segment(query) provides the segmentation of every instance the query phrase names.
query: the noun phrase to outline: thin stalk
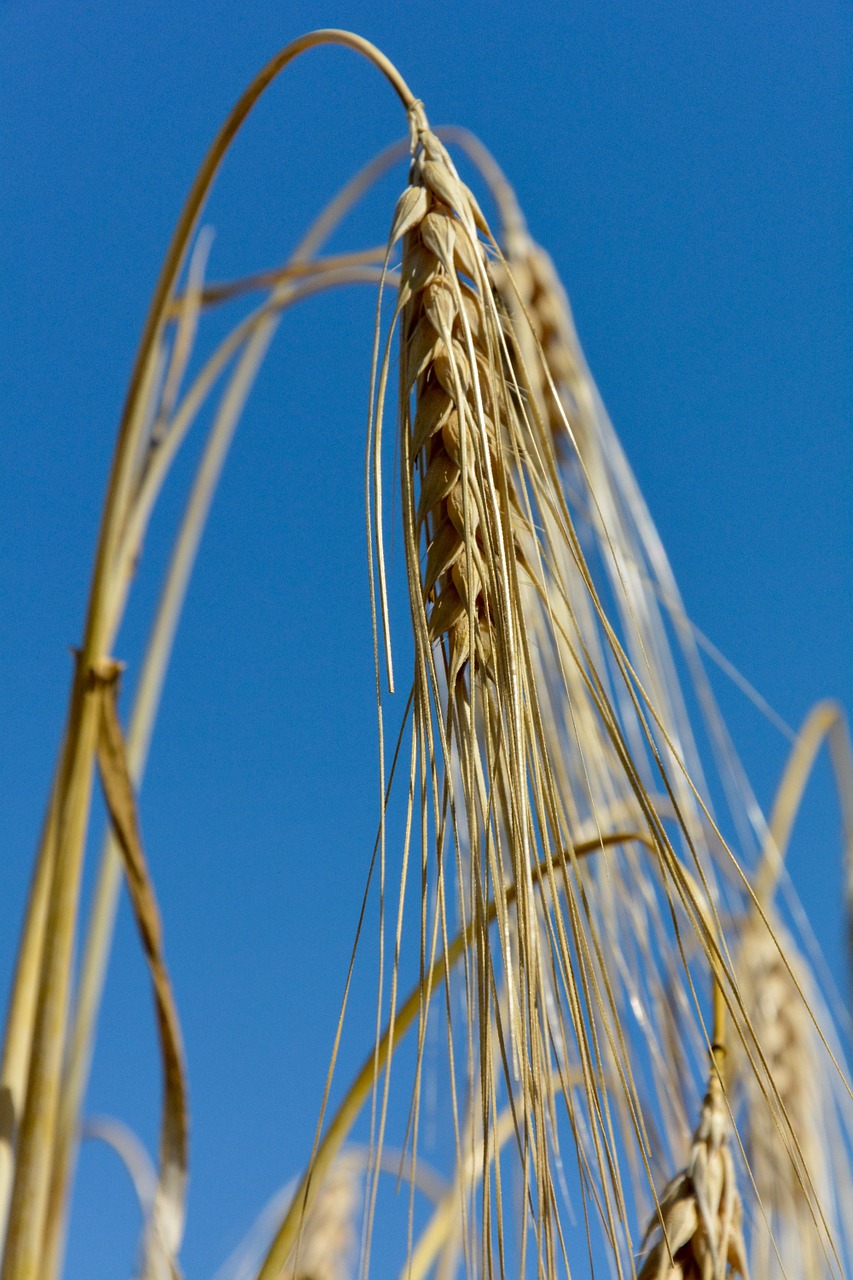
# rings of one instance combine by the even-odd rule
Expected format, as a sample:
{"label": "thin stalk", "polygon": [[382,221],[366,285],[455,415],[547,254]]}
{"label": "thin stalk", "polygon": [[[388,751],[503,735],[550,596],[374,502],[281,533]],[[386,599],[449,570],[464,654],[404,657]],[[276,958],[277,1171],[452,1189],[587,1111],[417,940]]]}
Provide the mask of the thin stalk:
{"label": "thin stalk", "polygon": [[[152,644],[153,661],[145,663],[139,694],[140,714],[135,717],[130,764],[136,786],[149,743],[166,664],[186,586],[213,491],[242,407],[277,320],[269,316],[266,325],[257,327],[255,342],[247,344],[219,411],[181,530],[158,616]],[[107,947],[111,936],[123,867],[114,838],[110,838],[93,910],[93,937],[104,942],[102,948],[95,947],[84,968],[68,1068],[64,1074],[62,1102],[57,1128],[41,1274],[43,1278],[59,1274],[65,1233],[68,1184],[78,1118],[89,1067],[95,1019],[102,991]]]}
{"label": "thin stalk", "polygon": [[[127,744],[129,768],[136,788],[141,784],[166,672],[185,595],[209,510],[244,404],[283,310],[319,290],[353,282],[377,282],[376,268],[322,268],[317,263],[314,278],[282,283],[268,302],[237,328],[245,344],[212,426],[185,509],[162,592],[131,715]],[[67,1189],[73,1176],[79,1119],[88,1080],[123,871],[121,858],[111,830],[104,842],[82,960],[80,983],[64,1075],[51,1182],[43,1272],[43,1278],[60,1275],[67,1218]],[[192,399],[193,415],[179,411],[186,432],[204,397],[194,394],[200,382],[206,392],[213,380],[211,369],[218,373],[237,348],[232,332],[212,356],[184,401]]]}
{"label": "thin stalk", "polygon": [[[384,245],[372,249],[329,256],[321,260],[302,261],[292,257],[279,267],[220,283],[211,282],[201,290],[200,304],[207,309],[227,303],[246,294],[274,288],[282,284],[315,275],[319,271],[325,272],[338,271],[352,267],[360,267],[371,263],[380,264],[384,261],[387,250]],[[185,295],[177,294],[174,299],[170,317],[179,313]]]}
{"label": "thin stalk", "polygon": [[36,1280],[40,1275],[40,1262],[59,1095],[73,951],[85,837],[89,812],[100,705],[93,682],[88,677],[90,651],[84,650],[77,662],[72,692],[68,734],[57,795],[57,816],[46,928],[25,1103],[17,1145],[17,1159],[9,1214],[2,1280]]}
{"label": "thin stalk", "polygon": [[226,119],[200,167],[184,206],[168,249],[154,293],[130,381],[125,413],[121,423],[105,511],[102,537],[96,564],[93,594],[108,570],[117,529],[113,529],[113,506],[126,491],[129,481],[129,464],[134,455],[127,438],[138,391],[151,350],[156,347],[171,308],[175,287],[193,232],[218,170],[231,144],[251,111],[264,92],[286,66],[302,53],[319,45],[330,44],[348,47],[371,61],[388,80],[407,110],[415,99],[398,71],[374,45],[353,33],[335,29],[326,29],[309,33],[288,44],[259,72]]}
{"label": "thin stalk", "polygon": [[801,801],[818,753],[824,741],[828,742],[831,760],[836,776],[848,867],[853,864],[853,757],[844,712],[836,702],[822,701],[811,709],[797,735],[775,797],[761,862],[755,876],[754,887],[756,899],[765,906],[771,901],[784,865],[785,856]]}
{"label": "thin stalk", "polygon": [[721,984],[715,973],[712,972],[712,1021],[711,1052],[714,1069],[722,1084],[725,1088],[725,1064],[727,1053],[727,1006]]}
{"label": "thin stalk", "polygon": [[4,1041],[0,1094],[2,1101],[2,1128],[0,1132],[0,1252],[4,1242],[14,1166],[14,1149],[23,1106],[29,1065],[39,979],[42,961],[49,892],[53,871],[52,851],[55,843],[55,787],[45,821],[29,897],[21,947],[18,954]]}

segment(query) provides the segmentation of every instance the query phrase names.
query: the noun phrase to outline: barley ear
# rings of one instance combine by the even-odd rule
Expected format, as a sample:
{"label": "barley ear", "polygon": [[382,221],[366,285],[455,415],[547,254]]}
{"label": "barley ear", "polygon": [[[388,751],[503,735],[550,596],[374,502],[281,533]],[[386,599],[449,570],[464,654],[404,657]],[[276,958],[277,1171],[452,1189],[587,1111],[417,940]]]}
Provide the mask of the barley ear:
{"label": "barley ear", "polygon": [[713,1070],[703,1104],[699,1125],[694,1134],[686,1167],[668,1184],[660,1198],[657,1216],[650,1225],[649,1232],[658,1231],[659,1237],[646,1256],[638,1273],[638,1280],[724,1280],[728,1277],[741,1276],[748,1280],[748,1267],[742,1227],[743,1210],[730,1147],[730,1116],[719,1075]]}
{"label": "barley ear", "polygon": [[[417,141],[409,188],[399,200],[391,239],[403,238],[401,302],[401,398],[408,465],[404,483],[410,495],[411,547],[425,546],[426,557],[421,590],[429,643],[447,642],[451,689],[470,662],[477,673],[491,672],[499,614],[512,609],[508,561],[517,554],[522,526],[521,506],[501,455],[501,433],[513,433],[513,407],[506,387],[496,373],[500,365],[498,322],[492,301],[488,262],[477,233],[485,224],[473,195],[457,176],[445,148],[420,115],[413,124]],[[421,475],[418,496],[414,499],[413,471]]]}

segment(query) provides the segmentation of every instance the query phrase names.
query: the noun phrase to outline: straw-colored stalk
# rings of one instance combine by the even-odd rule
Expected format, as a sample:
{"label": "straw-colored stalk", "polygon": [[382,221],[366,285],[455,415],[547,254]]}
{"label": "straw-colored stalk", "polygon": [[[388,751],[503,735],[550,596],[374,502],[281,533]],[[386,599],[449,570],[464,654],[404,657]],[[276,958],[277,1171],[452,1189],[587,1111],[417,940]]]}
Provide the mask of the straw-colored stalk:
{"label": "straw-colored stalk", "polygon": [[[287,46],[254,80],[220,131],[194,183],[161,271],[131,379],[108,486],[82,643],[76,662],[65,735],[38,862],[9,1016],[1,1084],[9,1103],[0,1176],[0,1214],[7,1214],[2,1280],[41,1280],[57,1266],[53,1246],[47,1242],[57,1218],[51,1188],[58,1135],[69,1000],[82,867],[96,757],[103,734],[105,700],[101,672],[112,668],[111,649],[122,615],[152,502],[147,468],[161,441],[156,432],[146,441],[151,394],[156,382],[163,334],[170,317],[176,282],[202,205],[221,160],[242,123],[265,88],[301,52],[326,42],[346,45],[369,57],[383,72],[407,105],[413,98],[399,74],[373,46],[348,32],[314,32]],[[167,1086],[157,1218],[164,1232],[163,1247],[170,1258],[177,1252],[182,1233],[186,1150],[176,1150],[171,1135],[186,1127],[183,1119],[171,1113]],[[167,408],[191,345],[191,330],[179,332],[174,382],[165,385]],[[117,767],[125,778],[130,777],[123,737],[119,734]],[[168,460],[175,451],[162,450]]]}

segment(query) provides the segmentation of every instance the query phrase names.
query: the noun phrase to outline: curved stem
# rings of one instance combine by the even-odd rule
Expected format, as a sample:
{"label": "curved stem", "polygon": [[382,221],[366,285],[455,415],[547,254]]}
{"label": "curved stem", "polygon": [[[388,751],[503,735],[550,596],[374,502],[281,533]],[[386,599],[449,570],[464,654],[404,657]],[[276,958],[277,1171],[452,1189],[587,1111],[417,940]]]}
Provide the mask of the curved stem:
{"label": "curved stem", "polygon": [[817,755],[824,741],[828,741],[839,797],[848,863],[853,859],[853,757],[843,709],[834,701],[821,701],[812,708],[799,730],[774,799],[766,841],[754,881],[755,896],[762,905],[768,904],[773,896],[784,865],[785,856],[805,788],[809,780]]}
{"label": "curved stem", "polygon": [[[208,308],[226,303],[244,294],[274,288],[286,282],[312,276],[320,270],[328,272],[384,262],[387,250],[385,246],[378,246],[373,249],[336,255],[319,260],[301,260],[291,257],[279,267],[224,282],[207,284],[201,291],[200,298],[201,305]],[[184,294],[176,294],[169,312],[169,318],[175,318],[183,304]]]}
{"label": "curved stem", "polygon": [[[83,638],[74,677],[57,790],[56,840],[49,877],[49,900],[32,1037],[26,1098],[21,1122],[2,1275],[3,1280],[34,1280],[39,1275],[57,1116],[84,848],[90,807],[99,703],[90,674],[108,657],[119,618],[109,605],[115,593],[124,594],[123,584],[114,577],[114,553],[129,506],[140,435],[144,428],[142,392],[151,380],[165,320],[191,235],[220,163],[250,111],[272,81],[298,54],[324,43],[348,47],[369,59],[386,77],[408,110],[414,103],[413,95],[395,68],[372,44],[346,31],[315,31],[287,45],[257,76],[227,118],[197,174],[164,261],[133,368],[112,463],[98,541]],[[40,858],[47,859],[52,851],[44,844]],[[31,912],[28,930],[37,924]]]}
{"label": "curved stem", "polygon": [[[184,598],[210,507],[246,396],[284,308],[322,289],[350,282],[374,282],[379,276],[375,268],[360,272],[335,266],[325,272],[318,263],[314,277],[279,285],[276,295],[232,331],[209,360],[182,403],[171,430],[181,422],[184,435],[214,380],[242,344],[243,350],[212,427],[186,506],[162,591],[131,714],[127,743],[129,767],[136,787],[141,783],[168,663]],[[122,877],[122,863],[111,831],[104,842],[82,959],[80,981],[64,1072],[50,1189],[48,1223],[42,1266],[45,1278],[59,1274],[65,1227],[66,1192],[75,1159],[77,1126],[89,1074],[97,1018],[101,1000]]]}
{"label": "curved stem", "polygon": [[380,268],[352,263],[342,268],[335,260],[315,263],[315,270],[309,274],[302,268],[297,268],[296,276],[304,277],[301,284],[292,283],[290,272],[284,269],[279,283],[269,299],[237,325],[221,343],[198,374],[172,418],[168,431],[158,445],[141,480],[115,552],[114,565],[117,582],[110,608],[116,626],[123,610],[127,591],[149,519],[175,456],[213,386],[230,361],[245,343],[247,349],[256,342],[259,331],[287,306],[324,289],[345,283],[376,283],[381,277]]}
{"label": "curved stem", "polygon": [[[318,1144],[312,1164],[303,1177],[257,1276],[257,1280],[278,1280],[296,1241],[300,1223],[335,1156],[345,1140],[373,1087],[376,1061],[385,1062],[415,1021],[422,1007],[424,991],[434,994],[446,980],[451,970],[471,945],[478,933],[492,924],[497,917],[498,907],[492,899],[488,905],[484,921],[472,922],[461,931],[435,961],[429,972],[399,1005],[375,1048],[369,1054]],[[608,834],[576,846],[571,854],[563,854],[559,861],[589,856],[602,848],[631,842],[639,842],[654,850],[654,842],[644,833],[632,831]],[[533,879],[541,887],[548,884],[549,860],[545,859],[535,868]],[[506,888],[503,905],[508,906],[515,900],[517,889],[514,884]]]}
{"label": "curved stem", "polygon": [[174,287],[200,214],[217,172],[230,146],[245,120],[264,92],[288,64],[308,49],[327,43],[347,47],[367,58],[384,74],[407,110],[416,102],[405,81],[393,65],[374,45],[353,33],[336,29],[323,29],[309,33],[286,46],[259,72],[226,119],[200,167],[184,206],[168,249],[154,293],[131,377],[108,489],[92,589],[92,601],[96,599],[112,564],[112,553],[122,519],[121,512],[130,482],[130,470],[136,454],[131,428],[138,419],[135,409],[137,393],[171,307]]}
{"label": "curved stem", "polygon": [[112,1149],[126,1170],[135,1192],[143,1222],[147,1220],[154,1198],[157,1181],[157,1174],[148,1152],[138,1135],[127,1125],[111,1117],[105,1116],[94,1116],[87,1120],[82,1128],[81,1137],[88,1141],[100,1141]]}
{"label": "curved stem", "polygon": [[41,838],[32,883],[30,888],[21,946],[18,953],[6,1025],[0,1074],[0,1214],[0,1253],[4,1242],[14,1168],[14,1153],[29,1068],[33,1030],[53,868],[52,852],[55,840],[56,818],[56,788],[54,784]]}

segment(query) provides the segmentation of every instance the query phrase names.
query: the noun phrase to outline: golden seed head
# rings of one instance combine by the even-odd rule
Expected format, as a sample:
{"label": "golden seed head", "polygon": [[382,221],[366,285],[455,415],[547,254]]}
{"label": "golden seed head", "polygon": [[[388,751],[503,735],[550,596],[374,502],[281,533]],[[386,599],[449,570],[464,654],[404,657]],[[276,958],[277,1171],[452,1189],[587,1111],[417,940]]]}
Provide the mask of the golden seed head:
{"label": "golden seed head", "polygon": [[659,1212],[648,1229],[659,1231],[659,1238],[648,1253],[638,1274],[638,1280],[724,1280],[732,1276],[749,1277],[742,1227],[742,1204],[736,1184],[734,1165],[729,1144],[729,1114],[718,1077],[713,1074],[702,1108],[701,1118],[693,1137],[687,1165],[666,1187],[659,1200]]}
{"label": "golden seed head", "polygon": [[485,225],[473,196],[460,180],[445,149],[419,116],[414,120],[415,143],[410,188],[399,198],[391,238],[402,238],[402,401],[409,463],[420,479],[414,515],[416,545],[424,550],[421,577],[429,640],[434,643],[446,637],[452,683],[472,660],[476,669],[487,673],[492,654],[496,610],[492,595],[496,556],[516,546],[511,523],[519,520],[517,500],[506,503],[507,474],[500,457],[500,440],[517,431],[512,400],[503,378],[500,321],[493,299],[489,260],[477,230]]}

